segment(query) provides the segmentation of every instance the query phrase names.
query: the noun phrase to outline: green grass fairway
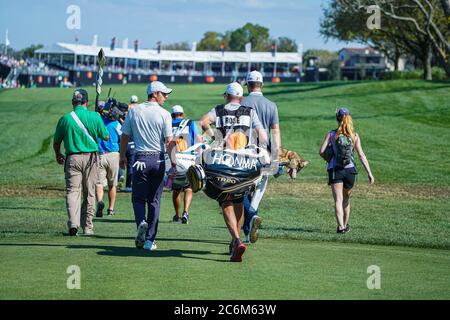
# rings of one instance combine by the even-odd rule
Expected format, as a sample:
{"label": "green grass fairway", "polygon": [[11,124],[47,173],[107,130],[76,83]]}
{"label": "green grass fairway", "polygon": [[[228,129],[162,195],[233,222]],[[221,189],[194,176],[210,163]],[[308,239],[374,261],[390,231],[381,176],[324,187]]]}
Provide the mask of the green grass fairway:
{"label": "green grass fairway", "polygon": [[[52,139],[57,120],[70,109],[71,89],[3,90],[0,95],[0,299],[450,299],[450,82],[393,81],[388,82],[335,82],[319,84],[289,84],[267,85],[265,95],[279,105],[283,145],[298,152],[312,163],[293,182],[285,176],[270,180],[269,187],[260,209],[264,219],[258,243],[250,245],[241,264],[228,263],[229,236],[217,204],[202,193],[195,195],[191,211],[191,225],[170,224],[173,211],[169,192],[164,194],[158,237],[158,250],[154,252],[141,251],[134,248],[135,225],[129,194],[119,193],[115,217],[95,220],[95,237],[67,237],[63,169],[54,162]],[[369,187],[362,167],[359,163],[359,176],[352,200],[351,234],[337,235],[331,193],[327,185],[325,165],[317,153],[326,131],[335,127],[334,110],[339,105],[349,106],[376,179],[376,186]],[[181,103],[189,117],[196,119],[222,101],[223,85],[176,85],[166,107]],[[113,86],[116,97],[125,101],[133,94],[145,99],[145,86]],[[81,290],[67,290],[67,267],[78,265],[81,271]],[[379,266],[381,273],[381,289],[368,290],[369,266]],[[93,101],[94,88],[88,88]]]}

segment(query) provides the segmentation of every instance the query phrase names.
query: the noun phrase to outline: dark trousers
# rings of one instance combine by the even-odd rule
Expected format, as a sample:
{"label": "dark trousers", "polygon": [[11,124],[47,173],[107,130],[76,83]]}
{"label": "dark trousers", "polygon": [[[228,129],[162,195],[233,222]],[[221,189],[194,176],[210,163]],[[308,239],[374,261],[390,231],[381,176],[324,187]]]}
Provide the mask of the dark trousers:
{"label": "dark trousers", "polygon": [[125,188],[131,188],[133,175],[133,166],[135,162],[135,147],[134,142],[129,142],[127,148],[126,154],[127,162],[127,167],[126,184]]}
{"label": "dark trousers", "polygon": [[[132,200],[136,223],[137,227],[143,220],[147,221],[149,227],[146,237],[147,240],[154,241],[156,237],[160,213],[160,207],[161,197],[163,190],[163,181],[165,170],[164,153],[154,154],[147,154],[137,153],[135,160],[137,161],[145,163],[146,168],[142,170],[135,170],[133,175]],[[147,219],[146,216],[146,204],[148,207]]]}
{"label": "dark trousers", "polygon": [[251,209],[251,204],[252,198],[251,196],[247,194],[244,198],[244,221],[242,229],[243,229],[245,235],[248,235],[250,231],[250,223],[253,216],[257,214],[259,210],[255,211]]}

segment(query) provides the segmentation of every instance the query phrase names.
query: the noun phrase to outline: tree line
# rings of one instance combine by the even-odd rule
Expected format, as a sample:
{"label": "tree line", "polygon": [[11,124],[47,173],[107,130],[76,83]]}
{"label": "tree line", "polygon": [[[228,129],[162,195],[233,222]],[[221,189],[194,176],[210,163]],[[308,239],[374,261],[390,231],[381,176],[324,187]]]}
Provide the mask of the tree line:
{"label": "tree line", "polygon": [[[402,56],[413,56],[415,60],[420,62],[424,70],[423,77],[428,80],[432,80],[432,69],[433,65],[443,68],[448,77],[450,77],[450,45],[449,41],[450,31],[450,0],[331,0],[324,10],[324,16],[322,20],[320,33],[327,39],[337,39],[343,41],[357,42],[369,45],[385,53],[388,58],[395,63],[396,70],[398,70],[399,61]],[[380,27],[372,29],[367,26],[371,13],[368,13],[368,6],[379,12],[381,20]]]}
{"label": "tree line", "polygon": [[[245,46],[248,42],[252,44],[252,51],[263,52],[272,50],[275,44],[277,52],[298,52],[298,46],[296,41],[288,37],[283,37],[273,38],[270,36],[269,29],[257,24],[247,23],[242,27],[233,30],[229,30],[223,33],[212,31],[205,32],[203,37],[197,44],[197,51],[218,51],[222,50],[229,51],[245,51]],[[191,44],[187,42],[178,42],[164,45],[161,47],[166,50],[191,50]]]}

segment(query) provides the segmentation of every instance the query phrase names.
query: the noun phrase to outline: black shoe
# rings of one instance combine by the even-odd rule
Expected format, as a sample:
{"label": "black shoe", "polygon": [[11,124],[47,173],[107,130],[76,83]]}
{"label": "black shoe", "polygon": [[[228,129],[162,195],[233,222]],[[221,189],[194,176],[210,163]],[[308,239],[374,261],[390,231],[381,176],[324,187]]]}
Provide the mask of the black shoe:
{"label": "black shoe", "polygon": [[69,236],[76,236],[78,231],[78,228],[72,227],[69,229]]}
{"label": "black shoe", "polygon": [[103,201],[99,201],[101,202],[98,202],[97,208],[96,217],[100,218],[103,217],[103,210],[105,206],[104,202]]}
{"label": "black shoe", "polygon": [[181,217],[180,217],[176,215],[174,215],[172,219],[172,222],[180,223],[182,222]]}
{"label": "black shoe", "polygon": [[351,231],[352,230],[349,224],[348,224],[344,230],[345,230],[345,233],[347,233]]}
{"label": "black shoe", "polygon": [[114,216],[115,215],[114,210],[110,209],[107,210],[107,215],[110,216]]}
{"label": "black shoe", "polygon": [[341,230],[338,226],[337,229],[337,233],[340,234],[345,234],[346,232],[346,228],[342,229]]}

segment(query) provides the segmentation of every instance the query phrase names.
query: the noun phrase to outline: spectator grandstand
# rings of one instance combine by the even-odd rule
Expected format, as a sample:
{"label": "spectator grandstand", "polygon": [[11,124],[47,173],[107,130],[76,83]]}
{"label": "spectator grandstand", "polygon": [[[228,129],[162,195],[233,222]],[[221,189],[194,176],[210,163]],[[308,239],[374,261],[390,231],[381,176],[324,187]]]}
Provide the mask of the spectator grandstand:
{"label": "spectator grandstand", "polygon": [[146,82],[150,80],[159,79],[166,82],[197,83],[214,82],[227,83],[231,80],[237,80],[244,79],[249,70],[259,70],[268,81],[282,81],[287,82],[300,81],[302,58],[301,54],[296,52],[288,53],[254,52],[188,51],[140,49],[138,50],[130,49],[102,47],[89,45],[58,43],[52,46],[43,48],[36,51],[35,58],[40,62],[51,68],[68,72],[70,81],[77,85],[91,85],[95,80],[97,68],[97,55],[100,49],[103,49],[108,59],[104,69],[105,75],[103,79],[104,83],[117,83]]}

